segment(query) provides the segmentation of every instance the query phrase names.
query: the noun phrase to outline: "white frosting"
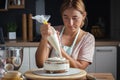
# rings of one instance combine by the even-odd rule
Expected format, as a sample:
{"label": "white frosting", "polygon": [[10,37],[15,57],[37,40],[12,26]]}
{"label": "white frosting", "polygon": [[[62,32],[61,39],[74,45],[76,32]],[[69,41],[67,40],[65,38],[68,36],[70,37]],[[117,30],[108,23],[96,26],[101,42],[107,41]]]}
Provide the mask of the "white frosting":
{"label": "white frosting", "polygon": [[59,64],[50,64],[44,63],[44,69],[47,70],[54,71],[58,70],[62,70],[69,71],[69,63]]}
{"label": "white frosting", "polygon": [[67,60],[65,58],[61,57],[51,57],[53,58],[48,58],[48,60],[51,60],[60,61]]}

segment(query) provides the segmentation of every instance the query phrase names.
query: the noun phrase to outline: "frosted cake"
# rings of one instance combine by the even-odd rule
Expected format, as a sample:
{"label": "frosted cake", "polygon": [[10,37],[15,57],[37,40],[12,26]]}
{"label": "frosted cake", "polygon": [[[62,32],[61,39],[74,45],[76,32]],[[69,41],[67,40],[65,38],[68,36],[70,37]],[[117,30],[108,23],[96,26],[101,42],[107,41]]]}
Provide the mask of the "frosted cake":
{"label": "frosted cake", "polygon": [[64,58],[56,57],[52,57],[54,58],[49,58],[44,62],[43,69],[48,73],[61,73],[69,71],[70,65],[69,66],[69,61]]}

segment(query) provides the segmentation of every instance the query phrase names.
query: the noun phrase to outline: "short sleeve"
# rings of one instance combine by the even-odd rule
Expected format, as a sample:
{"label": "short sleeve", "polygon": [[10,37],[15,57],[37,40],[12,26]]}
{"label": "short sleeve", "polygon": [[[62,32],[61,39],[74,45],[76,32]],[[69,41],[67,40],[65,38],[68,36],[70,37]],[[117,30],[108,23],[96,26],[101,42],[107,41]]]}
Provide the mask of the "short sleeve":
{"label": "short sleeve", "polygon": [[95,39],[93,35],[89,33],[89,35],[85,38],[82,48],[81,46],[81,50],[79,52],[78,56],[78,60],[82,60],[87,61],[91,63],[93,62],[94,53],[95,49]]}

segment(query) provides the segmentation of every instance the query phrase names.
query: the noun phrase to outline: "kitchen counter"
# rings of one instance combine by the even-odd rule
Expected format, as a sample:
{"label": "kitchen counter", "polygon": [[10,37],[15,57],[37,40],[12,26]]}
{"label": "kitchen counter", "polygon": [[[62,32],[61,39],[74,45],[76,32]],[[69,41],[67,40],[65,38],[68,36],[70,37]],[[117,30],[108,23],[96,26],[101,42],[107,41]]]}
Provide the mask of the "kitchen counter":
{"label": "kitchen counter", "polygon": [[[29,42],[15,41],[7,41],[6,43],[5,41],[5,46],[9,46],[7,47],[11,46],[15,46],[28,47],[37,47],[39,44],[39,42]],[[120,41],[96,41],[95,44],[97,46],[119,46],[120,45]],[[2,45],[1,43],[0,45]]]}
{"label": "kitchen counter", "polygon": [[120,45],[120,41],[96,41],[95,44],[97,46],[119,46]]}
{"label": "kitchen counter", "polygon": [[115,80],[112,74],[110,73],[88,73],[90,76],[91,74],[91,76],[96,78],[96,80]]}

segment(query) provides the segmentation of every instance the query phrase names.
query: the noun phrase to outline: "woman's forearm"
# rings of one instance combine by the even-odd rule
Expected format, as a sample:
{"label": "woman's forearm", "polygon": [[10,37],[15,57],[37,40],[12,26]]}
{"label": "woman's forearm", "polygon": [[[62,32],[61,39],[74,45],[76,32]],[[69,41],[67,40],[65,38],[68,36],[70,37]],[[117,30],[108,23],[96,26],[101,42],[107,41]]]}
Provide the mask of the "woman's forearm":
{"label": "woman's forearm", "polygon": [[43,65],[44,61],[48,58],[49,54],[49,50],[50,51],[47,45],[48,43],[49,42],[45,39],[41,39],[39,46],[36,52],[36,63],[38,67],[43,67]]}
{"label": "woman's forearm", "polygon": [[77,68],[76,61],[77,60],[75,60],[71,57],[62,49],[62,56],[69,60],[70,66],[76,68]]}
{"label": "woman's forearm", "polygon": [[69,60],[70,66],[71,67],[83,69],[87,69],[86,68],[89,64],[89,62],[83,61],[74,60],[71,56],[69,56],[62,48],[62,56]]}

